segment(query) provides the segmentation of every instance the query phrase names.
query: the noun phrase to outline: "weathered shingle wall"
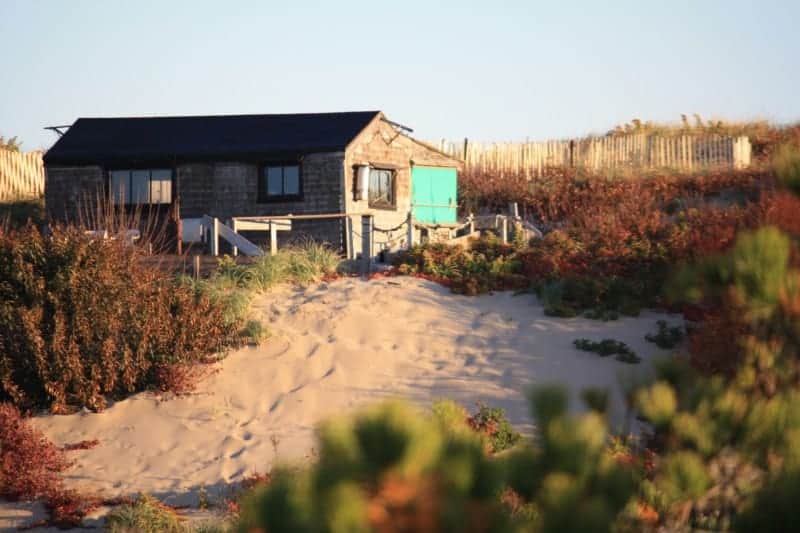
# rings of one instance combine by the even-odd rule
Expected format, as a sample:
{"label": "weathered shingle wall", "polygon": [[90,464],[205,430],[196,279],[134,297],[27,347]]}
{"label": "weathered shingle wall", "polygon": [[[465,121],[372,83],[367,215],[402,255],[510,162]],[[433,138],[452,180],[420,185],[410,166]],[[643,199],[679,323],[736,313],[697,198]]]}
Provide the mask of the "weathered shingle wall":
{"label": "weathered shingle wall", "polygon": [[[176,184],[181,206],[181,218],[192,218],[207,215],[226,220],[236,216],[258,216],[300,214],[328,214],[341,213],[343,208],[342,182],[344,153],[326,153],[305,156],[301,162],[302,200],[293,201],[262,203],[257,200],[261,166],[253,163],[224,162],[187,164],[178,167]],[[342,221],[338,219],[293,221],[293,231],[279,234],[281,241],[310,237],[318,241],[327,242],[338,249],[342,246]],[[258,235],[247,235],[255,240],[261,240]]]}
{"label": "weathered shingle wall", "polygon": [[100,166],[82,166],[80,167],[46,167],[45,196],[45,203],[48,216],[51,220],[62,222],[79,222],[88,212],[95,213],[97,198],[103,198],[105,191],[105,174]]}

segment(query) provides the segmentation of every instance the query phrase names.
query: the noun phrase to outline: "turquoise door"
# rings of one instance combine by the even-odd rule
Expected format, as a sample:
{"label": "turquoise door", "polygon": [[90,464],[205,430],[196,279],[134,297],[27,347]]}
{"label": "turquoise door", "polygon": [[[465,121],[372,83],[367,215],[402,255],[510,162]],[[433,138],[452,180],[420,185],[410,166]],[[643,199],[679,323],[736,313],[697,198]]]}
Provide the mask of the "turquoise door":
{"label": "turquoise door", "polygon": [[457,170],[454,168],[413,166],[411,175],[412,187],[412,211],[414,218],[418,221],[426,223],[457,223]]}

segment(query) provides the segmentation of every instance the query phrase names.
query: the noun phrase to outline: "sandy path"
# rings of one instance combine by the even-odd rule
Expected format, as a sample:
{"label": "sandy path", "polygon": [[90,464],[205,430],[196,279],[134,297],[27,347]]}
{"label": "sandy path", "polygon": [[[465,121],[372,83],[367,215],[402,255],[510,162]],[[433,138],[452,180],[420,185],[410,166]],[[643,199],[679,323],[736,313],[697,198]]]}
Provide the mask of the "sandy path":
{"label": "sandy path", "polygon": [[[366,282],[350,278],[301,290],[287,287],[257,298],[254,308],[274,335],[263,347],[239,349],[224,360],[220,372],[203,382],[195,395],[164,401],[151,394],[140,394],[115,404],[102,413],[38,417],[33,422],[58,444],[98,438],[102,444],[91,450],[73,452],[77,463],[66,476],[71,485],[109,495],[146,491],[178,504],[193,499],[192,491],[204,485],[211,494],[249,472],[267,470],[277,456],[279,461],[294,461],[312,454],[314,426],[319,420],[385,397],[404,397],[426,406],[434,399],[447,396],[471,407],[479,400],[506,409],[512,422],[528,433],[532,430],[523,393],[530,384],[562,382],[575,392],[588,385],[611,387],[616,421],[621,421],[622,405],[619,393],[619,372],[646,373],[652,357],[664,353],[642,339],[660,317],[677,323],[678,317],[646,312],[640,317],[609,322],[547,318],[533,296],[501,293],[477,297],[457,296],[437,284],[406,277]],[[580,336],[599,340],[609,336],[626,342],[644,358],[643,364],[630,366],[573,349],[572,341]]]}

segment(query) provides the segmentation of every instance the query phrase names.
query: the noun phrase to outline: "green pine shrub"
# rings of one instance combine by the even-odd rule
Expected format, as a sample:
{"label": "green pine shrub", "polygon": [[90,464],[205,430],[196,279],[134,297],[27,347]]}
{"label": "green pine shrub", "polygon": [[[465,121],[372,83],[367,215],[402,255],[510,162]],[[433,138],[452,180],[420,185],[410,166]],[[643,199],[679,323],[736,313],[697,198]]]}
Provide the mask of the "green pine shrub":
{"label": "green pine shrub", "polygon": [[484,436],[469,427],[466,409],[446,399],[435,403],[430,417],[404,404],[391,402],[369,408],[356,415],[327,422],[319,430],[320,450],[318,462],[306,470],[280,470],[269,485],[254,490],[243,504],[236,531],[386,531],[398,528],[407,531],[610,531],[635,493],[637,471],[609,450],[605,420],[594,412],[573,419],[567,413],[567,398],[563,389],[555,387],[535,390],[530,405],[540,431],[536,440],[499,455],[489,455]]}
{"label": "green pine shrub", "polygon": [[509,486],[519,495],[535,507],[538,521],[529,525],[533,531],[610,531],[617,518],[634,494],[636,477],[634,470],[614,458],[608,451],[606,425],[600,413],[592,412],[573,418],[567,416],[567,395],[560,387],[545,387],[534,390],[531,397],[533,411],[538,430],[535,445],[513,452],[508,459]]}
{"label": "green pine shrub", "polygon": [[437,417],[427,416],[401,403],[387,403],[367,410],[354,417],[330,421],[322,426],[319,432],[320,447],[319,460],[310,470],[303,472],[284,470],[276,473],[271,484],[255,491],[243,504],[237,531],[250,531],[257,528],[272,532],[291,531],[371,531],[397,527],[410,531],[462,530],[469,531],[507,531],[512,522],[500,501],[503,465],[486,457],[480,437],[473,432],[445,431],[439,416],[444,412],[448,421],[459,412],[451,405],[439,405]]}

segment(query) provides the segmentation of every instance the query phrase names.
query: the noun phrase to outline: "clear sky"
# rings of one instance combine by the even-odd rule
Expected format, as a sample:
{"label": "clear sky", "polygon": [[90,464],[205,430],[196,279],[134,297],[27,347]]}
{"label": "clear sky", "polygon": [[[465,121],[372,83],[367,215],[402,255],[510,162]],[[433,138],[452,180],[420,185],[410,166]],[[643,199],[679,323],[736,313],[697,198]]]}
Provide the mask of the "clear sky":
{"label": "clear sky", "polygon": [[479,140],[547,139],[603,132],[633,118],[676,121],[682,113],[734,120],[764,118],[783,123],[800,119],[800,1],[677,0],[517,1],[328,1],[78,1],[0,0],[0,135],[21,137],[25,149],[47,148],[56,138],[42,127],[70,123],[83,116],[268,113],[381,109],[392,119],[412,127],[419,138],[469,138]]}

